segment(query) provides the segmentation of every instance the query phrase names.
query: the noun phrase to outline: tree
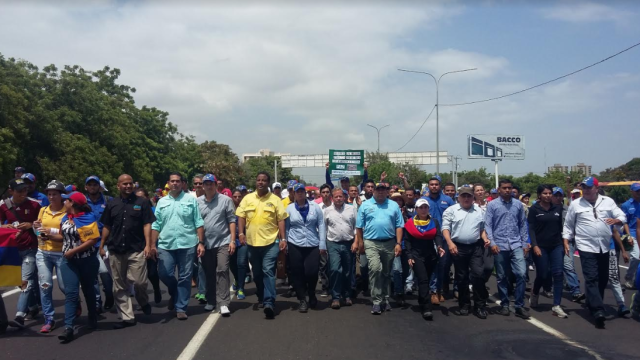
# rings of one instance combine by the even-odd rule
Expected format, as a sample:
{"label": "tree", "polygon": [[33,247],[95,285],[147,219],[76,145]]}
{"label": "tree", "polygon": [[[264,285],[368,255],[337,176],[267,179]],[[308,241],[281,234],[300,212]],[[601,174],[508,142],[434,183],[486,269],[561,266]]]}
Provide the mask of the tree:
{"label": "tree", "polygon": [[265,172],[269,173],[273,182],[275,182],[274,165],[275,161],[278,161],[277,170],[278,182],[283,183],[295,178],[292,173],[290,168],[283,168],[280,157],[272,156],[264,156],[260,157],[250,158],[242,164],[243,175],[242,180],[244,184],[254,184],[258,173],[261,172]]}
{"label": "tree", "polygon": [[199,154],[201,158],[201,162],[198,166],[202,173],[211,173],[231,184],[239,184],[243,176],[243,169],[240,165],[239,158],[231,149],[227,144],[219,144],[214,141],[206,141],[198,146]]}

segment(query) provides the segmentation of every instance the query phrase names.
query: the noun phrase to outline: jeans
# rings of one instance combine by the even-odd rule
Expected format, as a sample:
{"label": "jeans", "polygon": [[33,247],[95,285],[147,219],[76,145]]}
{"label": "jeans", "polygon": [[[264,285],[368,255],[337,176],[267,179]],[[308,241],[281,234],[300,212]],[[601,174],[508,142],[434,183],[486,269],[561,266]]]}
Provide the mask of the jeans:
{"label": "jeans", "polygon": [[617,254],[615,249],[611,249],[609,252],[609,270],[608,274],[609,280],[614,297],[618,306],[622,306],[626,304],[625,303],[621,285],[620,280],[620,275],[618,263],[618,258],[619,254]]}
{"label": "jeans", "polygon": [[18,251],[22,261],[21,269],[22,273],[22,279],[23,283],[27,283],[23,287],[18,299],[16,317],[25,317],[30,307],[35,306],[36,302],[36,296],[39,296],[35,284],[37,280],[37,274],[36,259],[37,249],[27,249],[29,250]]}
{"label": "jeans", "polygon": [[390,282],[390,278],[393,261],[395,257],[394,252],[396,242],[392,239],[385,241],[376,241],[364,239],[364,246],[367,257],[369,270],[369,285],[371,289],[371,298],[374,305],[380,305],[388,295]]}
{"label": "jeans", "polygon": [[251,264],[256,286],[256,293],[259,303],[263,303],[265,305],[273,306],[275,301],[276,294],[275,281],[275,275],[276,263],[279,251],[279,247],[277,243],[275,243],[265,246],[259,247],[246,245],[248,246],[249,260]]}
{"label": "jeans", "polygon": [[237,289],[244,291],[245,281],[246,276],[249,272],[248,259],[248,248],[245,244],[245,246],[236,246],[236,250],[230,259],[230,267],[236,283]]}
{"label": "jeans", "polygon": [[604,298],[604,291],[607,285],[609,278],[609,252],[599,253],[592,253],[579,250],[580,259],[582,267],[583,276],[585,280],[585,290],[588,305],[591,312],[593,315],[597,312],[604,311],[603,296]]}
{"label": "jeans", "polygon": [[323,291],[328,291],[329,289],[329,279],[328,275],[329,271],[328,254],[320,254],[319,267],[319,278],[321,283],[321,287]]}
{"label": "jeans", "polygon": [[339,242],[327,241],[327,245],[329,264],[329,280],[332,299],[335,300],[350,298],[352,279],[352,270],[355,263],[355,256],[351,251],[351,247],[354,241],[341,241]]}
{"label": "jeans", "polygon": [[94,281],[97,277],[100,265],[96,256],[89,256],[89,257],[78,259],[63,259],[61,266],[61,274],[64,282],[65,290],[65,327],[72,330],[76,315],[76,311],[79,304],[79,292],[81,287],[86,301],[89,321],[89,325],[93,327],[97,322],[97,308],[89,305],[95,301],[95,296]]}
{"label": "jeans", "polygon": [[525,272],[527,271],[526,264],[524,257],[524,252],[522,248],[517,249],[502,251],[494,256],[494,262],[496,269],[498,291],[501,302],[501,306],[505,307],[509,307],[508,286],[509,280],[507,275],[510,271],[516,279],[515,298],[515,308],[520,308],[524,307],[525,284]]}
{"label": "jeans", "polygon": [[63,254],[60,252],[54,252],[38,250],[36,257],[36,263],[38,271],[38,279],[40,290],[40,295],[42,304],[42,308],[45,319],[49,320],[53,319],[55,313],[55,309],[52,303],[53,281],[53,276],[54,266],[56,271],[58,286],[61,292],[65,294],[64,282],[62,278],[61,270],[61,266],[63,259]]}
{"label": "jeans", "polygon": [[[634,240],[633,249],[629,253],[631,259],[630,260],[629,267],[626,273],[625,278],[626,282],[633,284],[640,260],[640,252],[637,239]],[[632,236],[636,239],[636,234],[630,230]]]}
{"label": "jeans", "polygon": [[196,266],[197,274],[197,278],[196,280],[198,292],[199,294],[204,295],[207,293],[207,284],[206,273],[204,269],[204,267],[202,263],[202,259],[198,258],[197,258],[194,263],[195,268]]}
{"label": "jeans", "polygon": [[563,283],[564,245],[559,245],[554,247],[539,247],[541,252],[541,256],[532,255],[536,270],[536,277],[533,285],[532,294],[538,295],[541,287],[551,278],[553,279],[553,306],[560,305],[562,297],[563,287]]}
{"label": "jeans", "polygon": [[317,285],[319,274],[319,270],[320,252],[319,247],[305,247],[289,244],[288,248],[293,284],[298,300],[306,300],[307,294],[310,300],[315,298],[315,290]]}
{"label": "jeans", "polygon": [[228,306],[230,302],[230,290],[229,265],[230,261],[229,248],[229,244],[218,247],[206,249],[204,256],[201,259],[201,267],[205,273],[206,281],[206,293],[207,303],[211,305],[217,305],[219,310],[221,306]]}
{"label": "jeans", "polygon": [[574,258],[575,246],[573,242],[569,242],[569,255],[567,256],[565,255],[563,260],[564,272],[564,276],[567,282],[570,292],[574,295],[580,294],[580,283],[577,275],[575,271],[574,262]]}
{"label": "jeans", "polygon": [[443,248],[445,252],[444,256],[439,259],[438,264],[434,273],[432,274],[430,284],[430,289],[432,293],[442,292],[443,288],[448,288],[449,282],[449,274],[452,263],[451,255],[449,251],[447,243],[443,241]]}
{"label": "jeans", "polygon": [[[193,247],[173,250],[158,249],[158,270],[161,281],[167,286],[171,299],[175,305],[176,312],[186,312],[191,292],[191,283],[194,259],[196,251],[196,246]],[[175,272],[176,266],[178,269],[178,278],[175,277]]]}
{"label": "jeans", "polygon": [[476,308],[482,308],[486,307],[487,300],[489,295],[485,286],[483,261],[484,255],[484,241],[480,240],[473,244],[455,244],[459,253],[452,257],[455,267],[455,276],[458,286],[459,295],[458,300],[460,308],[469,308],[471,304],[471,298],[469,288],[469,283],[473,284],[473,292],[474,304]]}
{"label": "jeans", "polygon": [[[96,257],[99,262],[99,270],[98,274],[102,283],[104,292],[107,299],[113,296],[113,280],[110,273],[110,269],[100,255],[98,250],[96,253]],[[101,294],[99,286],[98,276],[95,277],[94,284],[94,290],[96,298],[96,308],[102,308],[102,301]]]}

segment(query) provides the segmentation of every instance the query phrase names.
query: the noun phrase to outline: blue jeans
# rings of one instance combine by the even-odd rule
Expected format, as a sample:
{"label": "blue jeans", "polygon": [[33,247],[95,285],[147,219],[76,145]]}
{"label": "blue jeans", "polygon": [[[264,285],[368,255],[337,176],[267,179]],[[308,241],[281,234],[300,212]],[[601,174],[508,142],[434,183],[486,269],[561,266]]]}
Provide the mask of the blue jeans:
{"label": "blue jeans", "polygon": [[445,252],[444,256],[439,259],[436,269],[436,271],[432,274],[430,282],[430,289],[432,293],[441,292],[443,289],[444,284],[449,284],[449,273],[452,263],[452,259],[446,242],[443,242],[443,248]]}
{"label": "blue jeans", "polygon": [[494,261],[496,269],[498,291],[501,302],[501,306],[505,307],[509,307],[508,286],[509,280],[507,275],[510,270],[516,280],[515,297],[515,308],[520,308],[524,307],[525,283],[526,262],[525,262],[523,248],[512,250],[500,251],[500,253],[494,256]]}
{"label": "blue jeans", "polygon": [[564,245],[559,245],[554,247],[539,247],[541,252],[541,256],[532,255],[532,257],[536,267],[536,276],[532,291],[533,294],[539,294],[540,289],[551,276],[553,280],[553,305],[560,305],[563,291],[563,267]]}
{"label": "blue jeans", "polygon": [[[196,252],[196,246],[188,248],[172,250],[158,249],[158,270],[160,279],[167,287],[170,296],[175,305],[176,312],[186,312],[191,292],[191,282],[193,270],[194,259]],[[176,280],[175,273],[176,265],[178,269],[178,277]]]}
{"label": "blue jeans", "polygon": [[[113,280],[111,274],[109,273],[109,269],[99,253],[99,251],[96,251],[96,257],[98,261],[99,265],[99,269],[98,274],[102,282],[104,293],[105,291],[105,297],[109,298],[113,296]],[[100,289],[99,284],[98,276],[97,275],[93,283],[96,300],[96,308],[102,308],[102,301]]]}
{"label": "blue jeans", "polygon": [[575,271],[574,263],[574,259],[575,245],[571,242],[569,242],[569,255],[564,257],[563,263],[564,271],[564,276],[567,282],[570,292],[574,295],[580,294],[580,283],[577,275]]}
{"label": "blue jeans", "polygon": [[76,315],[76,311],[79,304],[79,292],[81,287],[86,301],[89,321],[90,325],[95,326],[97,319],[97,310],[95,306],[89,306],[95,299],[94,281],[98,275],[99,267],[99,263],[97,257],[93,256],[79,259],[67,259],[63,258],[60,269],[65,288],[65,327],[72,329]]}
{"label": "blue jeans", "polygon": [[21,269],[22,275],[22,281],[26,282],[26,286],[22,289],[18,299],[16,316],[23,317],[28,313],[29,308],[36,305],[37,288],[35,286],[37,279],[36,257],[37,249],[30,249],[22,251],[18,251],[22,261]]}
{"label": "blue jeans", "polygon": [[272,306],[274,305],[276,295],[275,282],[275,275],[276,263],[279,251],[278,243],[274,243],[266,246],[259,247],[246,245],[248,246],[249,260],[252,266],[256,288],[256,292],[259,303]]}
{"label": "blue jeans", "polygon": [[61,272],[61,266],[63,259],[63,254],[60,252],[55,252],[38,250],[36,257],[36,263],[38,271],[38,279],[43,312],[46,320],[50,320],[54,318],[55,310],[52,302],[53,282],[53,272],[55,267],[55,269],[57,276],[58,287],[64,295],[65,293],[64,283]]}
{"label": "blue jeans", "polygon": [[236,246],[236,250],[230,259],[230,267],[234,277],[238,291],[239,290],[245,291],[244,290],[246,275],[248,274],[249,265],[248,267],[248,246]]}
{"label": "blue jeans", "polygon": [[353,264],[355,263],[355,256],[351,251],[351,247],[354,241],[343,241],[339,242],[327,241],[327,246],[329,265],[329,286],[331,291],[332,299],[335,300],[350,298],[351,297],[352,275]]}

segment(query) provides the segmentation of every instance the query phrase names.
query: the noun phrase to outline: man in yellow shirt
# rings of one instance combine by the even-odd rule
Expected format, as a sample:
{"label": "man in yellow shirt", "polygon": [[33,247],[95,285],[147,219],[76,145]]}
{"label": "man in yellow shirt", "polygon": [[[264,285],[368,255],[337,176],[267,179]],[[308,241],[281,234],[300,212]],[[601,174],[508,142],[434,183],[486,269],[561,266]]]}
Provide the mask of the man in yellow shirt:
{"label": "man in yellow shirt", "polygon": [[283,199],[282,198],[283,206],[286,209],[288,205],[292,203],[294,199],[294,194],[293,189],[294,185],[298,183],[297,180],[293,179],[295,180],[289,180],[287,184],[287,186],[288,196]]}
{"label": "man in yellow shirt", "polygon": [[[256,191],[245,196],[236,210],[238,218],[238,233],[239,240],[242,245],[248,244],[249,260],[252,266],[258,299],[260,308],[264,308],[265,317],[272,320],[275,316],[274,307],[276,293],[275,284],[275,266],[279,251],[285,251],[287,245],[285,235],[285,220],[288,216],[279,197],[269,192],[270,176],[267,172],[260,172],[256,179]],[[278,244],[275,239],[280,239]]]}

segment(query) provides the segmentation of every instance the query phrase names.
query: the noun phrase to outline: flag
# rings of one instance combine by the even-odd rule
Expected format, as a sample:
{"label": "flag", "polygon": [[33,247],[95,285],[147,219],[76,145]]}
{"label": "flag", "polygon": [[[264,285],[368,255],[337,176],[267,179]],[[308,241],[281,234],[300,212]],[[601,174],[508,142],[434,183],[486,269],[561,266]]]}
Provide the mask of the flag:
{"label": "flag", "polygon": [[21,261],[17,245],[16,235],[19,231],[15,229],[0,228],[0,287],[13,286],[19,286],[22,284]]}

